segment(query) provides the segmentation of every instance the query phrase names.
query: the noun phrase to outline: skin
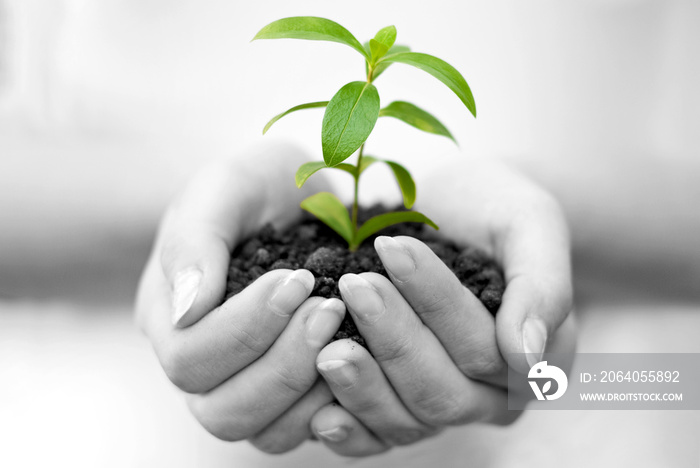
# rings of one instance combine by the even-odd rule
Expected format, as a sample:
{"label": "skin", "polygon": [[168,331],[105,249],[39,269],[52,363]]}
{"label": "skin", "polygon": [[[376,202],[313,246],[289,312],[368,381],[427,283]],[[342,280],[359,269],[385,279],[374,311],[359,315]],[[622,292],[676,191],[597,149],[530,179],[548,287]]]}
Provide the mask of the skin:
{"label": "skin", "polygon": [[[282,454],[314,436],[335,453],[347,456],[367,456],[433,436],[446,427],[480,421],[507,425],[520,415],[507,409],[506,374],[508,367],[502,356],[524,352],[523,325],[534,320],[546,333],[547,352],[572,352],[575,342],[571,310],[571,287],[567,229],[557,204],[546,193],[506,167],[465,160],[461,169],[440,172],[441,193],[423,182],[421,211],[429,214],[450,238],[482,247],[503,265],[507,284],[504,301],[495,320],[425,245],[411,237],[379,238],[375,245],[391,279],[368,273],[344,276],[340,283],[343,302],[309,298],[310,272],[277,270],[264,275],[238,295],[221,304],[230,252],[238,241],[270,219],[292,213],[307,194],[296,190],[290,177],[304,156],[281,145],[260,150],[266,159],[261,165],[261,154],[232,163],[223,163],[203,171],[166,213],[141,281],[136,306],[136,320],[150,340],[168,377],[186,393],[190,410],[207,430],[223,440],[247,440],[265,452]],[[194,269],[202,274],[192,305],[176,325],[172,325],[173,297],[179,273]],[[351,313],[373,354],[345,339],[326,344],[345,313]],[[523,373],[529,368],[523,355],[508,363]],[[444,187],[449,187],[451,197],[462,202],[444,207]]]}

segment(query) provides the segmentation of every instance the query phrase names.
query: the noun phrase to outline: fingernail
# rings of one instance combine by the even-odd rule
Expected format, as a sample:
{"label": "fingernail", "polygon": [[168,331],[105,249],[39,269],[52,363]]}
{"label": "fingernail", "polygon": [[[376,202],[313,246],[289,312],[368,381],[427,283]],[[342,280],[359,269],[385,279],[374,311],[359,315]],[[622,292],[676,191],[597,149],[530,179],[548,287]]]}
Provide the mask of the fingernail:
{"label": "fingernail", "polygon": [[416,270],[416,266],[414,260],[404,246],[398,241],[391,237],[383,236],[378,236],[375,241],[375,248],[381,260],[385,267],[395,279],[403,282],[407,281],[412,277]]}
{"label": "fingernail", "polygon": [[340,442],[348,438],[349,433],[349,429],[344,426],[340,426],[335,428],[327,430],[319,431],[318,430],[317,435],[321,438],[331,442]]}
{"label": "fingernail", "polygon": [[343,360],[329,360],[318,364],[317,367],[323,376],[328,382],[341,388],[346,389],[353,387],[358,382],[359,372],[356,366],[351,362]]}
{"label": "fingernail", "polygon": [[314,285],[314,276],[307,270],[300,269],[293,272],[278,284],[268,302],[272,311],[281,316],[290,316],[302,302],[308,297],[312,290]]}
{"label": "fingernail", "polygon": [[372,285],[366,279],[354,274],[345,274],[339,282],[339,287],[342,297],[349,306],[356,317],[370,324],[374,323],[385,309],[385,305],[383,300]]}
{"label": "fingernail", "polygon": [[306,324],[306,336],[307,342],[311,347],[320,348],[324,346],[331,340],[338,329],[345,312],[345,307],[343,302],[338,299],[327,299],[318,305],[316,309],[311,313]]}
{"label": "fingernail", "polygon": [[172,320],[173,324],[177,326],[182,320],[191,307],[197,296],[202,277],[202,271],[196,268],[191,268],[180,272],[176,275],[174,280],[172,304],[173,312]]}
{"label": "fingernail", "polygon": [[541,320],[533,318],[527,318],[523,325],[523,346],[527,361],[530,367],[541,361],[545,349],[547,338],[547,331],[545,325]]}

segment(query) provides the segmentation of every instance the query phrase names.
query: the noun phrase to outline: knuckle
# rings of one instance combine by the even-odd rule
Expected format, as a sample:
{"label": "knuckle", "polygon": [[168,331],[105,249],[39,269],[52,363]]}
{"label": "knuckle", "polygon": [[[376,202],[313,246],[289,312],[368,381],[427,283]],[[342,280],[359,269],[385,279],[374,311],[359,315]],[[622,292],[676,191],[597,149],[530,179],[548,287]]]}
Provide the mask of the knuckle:
{"label": "knuckle", "polygon": [[376,414],[384,409],[382,402],[378,399],[373,397],[373,395],[356,395],[361,396],[347,405],[348,409],[358,416]]}
{"label": "knuckle", "polygon": [[507,369],[507,365],[502,358],[498,349],[495,345],[473,353],[472,352],[468,363],[462,363],[458,366],[462,373],[468,377],[477,380],[483,380],[504,373]]}
{"label": "knuckle", "polygon": [[268,349],[269,345],[253,334],[247,331],[234,322],[229,324],[230,328],[230,336],[233,350],[232,354],[245,356],[250,355],[255,356],[259,356],[265,353]]}
{"label": "knuckle", "polygon": [[429,425],[440,427],[462,425],[477,419],[475,409],[462,395],[449,395],[442,393],[435,393],[416,401],[417,410],[420,420]]}
{"label": "knuckle", "polygon": [[421,304],[417,306],[417,312],[424,316],[428,315],[441,317],[441,315],[449,312],[456,307],[449,294],[445,294],[440,291],[434,290],[436,291],[430,292],[426,291],[425,297],[423,299]]}
{"label": "knuckle", "polygon": [[209,405],[206,396],[196,395],[188,399],[188,405],[192,414],[202,427],[208,432],[218,439],[229,442],[233,442],[243,440],[251,436],[245,432],[243,425],[239,418],[234,418],[222,411],[216,411]]}
{"label": "knuckle", "polygon": [[299,370],[291,366],[279,365],[274,370],[275,376],[274,380],[280,385],[285,393],[289,393],[290,392],[295,395],[302,395],[309,390],[315,381],[316,375],[312,377],[307,376],[305,372],[299,372]]}
{"label": "knuckle", "polygon": [[190,393],[197,393],[203,391],[192,370],[193,368],[190,358],[182,347],[171,346],[160,354],[160,359],[161,365],[168,379],[176,386],[185,392]]}
{"label": "knuckle", "polygon": [[380,343],[377,343],[372,349],[372,353],[375,359],[379,362],[387,363],[398,362],[404,362],[412,360],[415,356],[415,345],[410,338],[410,334],[402,334]]}

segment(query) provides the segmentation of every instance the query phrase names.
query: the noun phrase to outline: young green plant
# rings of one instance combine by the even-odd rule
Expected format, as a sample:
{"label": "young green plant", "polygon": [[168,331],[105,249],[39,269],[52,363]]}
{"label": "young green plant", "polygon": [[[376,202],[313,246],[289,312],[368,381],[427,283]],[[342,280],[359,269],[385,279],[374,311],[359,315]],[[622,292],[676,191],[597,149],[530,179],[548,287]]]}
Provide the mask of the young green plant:
{"label": "young green plant", "polygon": [[[402,192],[404,207],[411,209],[416,197],[415,183],[409,171],[397,162],[380,159],[364,154],[365,144],[379,117],[393,117],[421,130],[455,140],[445,126],[431,114],[415,105],[404,101],[395,101],[381,109],[379,94],[374,82],[392,63],[401,63],[413,66],[432,75],[451,89],[476,118],[475,102],[467,82],[457,70],[446,62],[428,54],[413,52],[406,46],[396,44],[396,27],[389,26],[382,29],[363,46],[346,28],[328,19],[316,17],[291,17],[275,21],[262,28],[252,40],[285,38],[329,41],[347,45],[362,55],[365,62],[366,80],[347,83],[328,101],[318,101],[295,106],[273,117],[264,127],[263,134],[282,117],[299,110],[326,107],[322,125],[322,143],[323,161],[305,163],[299,168],[295,177],[297,186],[302,187],[308,178],[321,169],[332,168],[347,172],[354,178],[354,196],[351,213],[334,194],[321,192],[306,198],[300,206],[313,214],[347,241],[351,251],[356,250],[364,240],[385,227],[404,222],[420,222],[437,229],[437,225],[423,214],[415,211],[390,212],[374,216],[358,227],[359,181],[364,171],[376,162],[384,162],[392,171]],[[358,155],[355,165],[344,162],[357,151]]]}

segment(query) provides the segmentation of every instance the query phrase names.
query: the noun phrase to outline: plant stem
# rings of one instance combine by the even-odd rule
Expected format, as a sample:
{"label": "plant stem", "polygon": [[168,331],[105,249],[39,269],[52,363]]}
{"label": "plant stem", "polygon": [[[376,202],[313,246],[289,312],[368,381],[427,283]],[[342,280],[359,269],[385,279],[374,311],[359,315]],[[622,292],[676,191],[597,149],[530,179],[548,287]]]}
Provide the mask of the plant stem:
{"label": "plant stem", "polygon": [[355,181],[354,190],[354,199],[352,207],[352,221],[353,233],[357,233],[358,228],[357,223],[358,211],[359,205],[358,201],[360,172],[362,158],[363,156],[364,144],[362,144],[359,151],[354,177]]}
{"label": "plant stem", "polygon": [[[350,243],[349,250],[353,252],[356,251],[359,246],[355,242],[358,230],[358,215],[359,205],[358,201],[359,195],[359,187],[360,171],[365,143],[363,143],[360,147],[354,175],[354,198],[352,208],[352,215],[351,219],[353,232],[353,242]],[[368,62],[367,77],[367,82],[371,84],[373,76],[373,64]]]}

